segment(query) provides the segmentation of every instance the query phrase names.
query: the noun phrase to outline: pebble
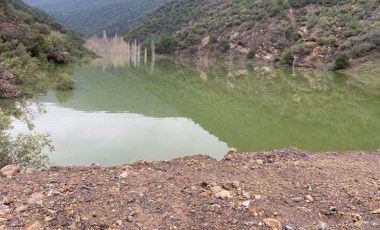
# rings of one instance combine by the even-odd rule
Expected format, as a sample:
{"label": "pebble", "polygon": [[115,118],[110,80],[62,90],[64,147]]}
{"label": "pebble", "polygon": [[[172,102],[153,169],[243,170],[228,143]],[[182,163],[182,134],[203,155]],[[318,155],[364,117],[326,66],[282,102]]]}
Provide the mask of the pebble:
{"label": "pebble", "polygon": [[314,201],[314,198],[310,195],[308,195],[305,197],[307,201],[312,202]]}
{"label": "pebble", "polygon": [[4,167],[0,170],[0,176],[7,177],[11,177],[15,175],[21,171],[21,168],[17,165],[8,165]]}
{"label": "pebble", "polygon": [[301,197],[295,197],[291,199],[296,202],[300,202],[304,199]]}
{"label": "pebble", "polygon": [[249,206],[251,202],[251,200],[246,200],[248,201],[245,201],[241,203],[243,207],[244,206],[245,208],[249,208]]}
{"label": "pebble", "polygon": [[5,197],[3,199],[3,204],[8,205],[9,205],[14,202],[13,201],[11,198]]}
{"label": "pebble", "polygon": [[129,174],[129,171],[127,170],[122,173],[120,175],[121,178],[127,178]]}
{"label": "pebble", "polygon": [[245,191],[243,193],[243,197],[247,199],[248,199],[252,198],[250,197],[250,193]]}
{"label": "pebble", "polygon": [[270,218],[266,218],[268,219],[264,219],[263,222],[268,226],[274,230],[282,230],[283,227],[281,222],[279,220]]}
{"label": "pebble", "polygon": [[16,208],[16,212],[22,213],[23,212],[27,211],[28,209],[28,207],[23,205],[21,206],[20,206]]}
{"label": "pebble", "polygon": [[42,205],[42,201],[44,197],[45,196],[41,193],[35,192],[37,193],[33,193],[27,201],[30,204],[38,204]]}
{"label": "pebble", "polygon": [[223,190],[222,189],[220,186],[214,186],[209,189],[214,193],[217,193]]}
{"label": "pebble", "polygon": [[118,220],[115,222],[117,226],[122,226],[123,223],[122,220]]}
{"label": "pebble", "polygon": [[50,190],[47,196],[48,197],[55,195],[60,195],[61,193],[57,190],[54,189]]}
{"label": "pebble", "polygon": [[255,195],[255,199],[258,200],[259,200],[263,197],[260,195]]}
{"label": "pebble", "polygon": [[318,225],[318,229],[321,230],[326,230],[328,226],[325,222],[319,221]]}
{"label": "pebble", "polygon": [[256,223],[253,221],[248,221],[250,222],[246,222],[245,225],[248,226],[252,226]]}
{"label": "pebble", "polygon": [[259,165],[261,165],[265,162],[263,160],[259,159],[255,162]]}
{"label": "pebble", "polygon": [[294,228],[288,225],[285,225],[284,228],[284,230],[296,230]]}
{"label": "pebble", "polygon": [[233,180],[232,185],[234,188],[239,188],[241,183],[239,182],[241,181],[234,181]]}
{"label": "pebble", "polygon": [[379,209],[374,210],[373,209],[372,214],[375,214],[380,215],[380,207]]}
{"label": "pebble", "polygon": [[227,199],[232,198],[232,196],[231,192],[230,192],[226,190],[222,190],[222,191],[216,193],[215,196],[217,198]]}

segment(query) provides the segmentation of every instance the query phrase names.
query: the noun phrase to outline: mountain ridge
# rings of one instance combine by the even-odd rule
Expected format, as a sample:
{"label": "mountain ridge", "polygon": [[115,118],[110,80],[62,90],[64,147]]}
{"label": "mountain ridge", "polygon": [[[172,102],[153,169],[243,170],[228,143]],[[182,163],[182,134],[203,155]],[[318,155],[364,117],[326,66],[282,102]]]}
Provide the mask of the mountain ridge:
{"label": "mountain ridge", "polygon": [[77,30],[85,36],[90,36],[96,34],[101,34],[103,30],[106,30],[108,34],[113,35],[128,29],[132,25],[134,25],[142,20],[145,14],[152,11],[162,4],[167,0],[96,0],[25,0],[26,3],[32,6],[44,10],[64,24],[72,28]]}
{"label": "mountain ridge", "polygon": [[125,33],[126,39],[137,39],[141,41],[154,39],[159,47],[164,45],[163,54],[167,54],[194,58],[209,57],[225,57],[245,59],[253,59],[304,67],[314,67],[338,69],[347,67],[349,59],[355,59],[363,57],[380,50],[380,1],[376,0],[351,0],[347,1],[337,0],[272,0],[268,1],[256,0],[251,1],[243,0],[232,1],[228,0],[174,0],[167,3],[148,16],[142,23]]}

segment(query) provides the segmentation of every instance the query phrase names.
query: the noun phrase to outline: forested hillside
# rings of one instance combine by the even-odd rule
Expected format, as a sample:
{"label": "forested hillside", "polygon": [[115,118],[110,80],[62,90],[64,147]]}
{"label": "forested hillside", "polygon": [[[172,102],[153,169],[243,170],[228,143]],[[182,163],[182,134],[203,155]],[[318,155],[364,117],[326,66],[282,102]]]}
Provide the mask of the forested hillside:
{"label": "forested hillside", "polygon": [[380,0],[374,0],[217,0],[174,0],[161,7],[147,18],[144,22],[126,34],[127,39],[147,40],[155,38],[158,52],[165,54],[174,54],[194,57],[221,56],[240,57],[270,61],[278,61],[284,64],[311,67],[325,67],[328,63],[330,69],[346,68],[349,64],[349,60],[379,53],[380,43]]}
{"label": "forested hillside", "polygon": [[127,29],[132,25],[134,25],[142,20],[146,14],[152,11],[168,0],[25,0],[26,3],[44,10],[56,18],[61,22],[79,31],[83,34],[87,36],[95,34],[101,34],[103,30],[106,30],[108,34],[114,34]]}
{"label": "forested hillside", "polygon": [[73,32],[67,29],[52,18],[46,14],[38,10],[33,9],[26,5],[20,0],[0,0],[0,97],[16,97],[20,95],[20,89],[14,85],[25,85],[43,77],[42,71],[47,63],[66,63],[71,62],[83,56],[86,52],[82,46],[82,39]]}

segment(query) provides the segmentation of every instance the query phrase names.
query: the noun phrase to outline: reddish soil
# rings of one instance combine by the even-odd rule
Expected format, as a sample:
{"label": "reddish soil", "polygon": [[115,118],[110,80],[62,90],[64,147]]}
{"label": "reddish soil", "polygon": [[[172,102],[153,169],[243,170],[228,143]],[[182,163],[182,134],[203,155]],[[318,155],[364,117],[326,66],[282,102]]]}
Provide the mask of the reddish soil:
{"label": "reddish soil", "polygon": [[0,229],[290,229],[380,229],[380,152],[370,153],[353,152],[343,153],[310,153],[295,149],[286,149],[272,152],[247,153],[243,154],[230,152],[220,161],[204,156],[186,157],[169,161],[153,162],[142,161],[134,164],[114,167],[53,167],[48,170],[34,172],[30,170],[19,173],[12,177],[0,177]]}

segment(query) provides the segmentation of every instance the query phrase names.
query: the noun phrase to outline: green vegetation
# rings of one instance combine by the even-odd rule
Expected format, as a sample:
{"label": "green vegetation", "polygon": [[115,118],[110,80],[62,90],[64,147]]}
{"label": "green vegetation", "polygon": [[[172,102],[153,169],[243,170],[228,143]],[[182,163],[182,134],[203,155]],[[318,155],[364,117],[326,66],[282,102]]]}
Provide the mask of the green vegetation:
{"label": "green vegetation", "polygon": [[[210,42],[203,48],[208,50],[208,54],[216,56],[221,52],[228,50],[227,42],[235,47],[231,52],[243,57],[247,55],[240,50],[255,50],[255,58],[260,58],[270,54],[273,59],[282,59],[284,64],[291,64],[295,54],[300,58],[294,64],[312,66],[318,62],[329,63],[333,62],[338,54],[343,52],[349,54],[350,58],[358,58],[380,51],[380,17],[378,13],[380,1],[376,0],[273,0],[266,1],[258,0],[246,0],[226,1],[216,2],[212,0],[173,0],[164,5],[147,17],[143,23],[128,31],[125,36],[128,39],[148,40],[155,39],[163,32],[171,34],[177,38],[177,49],[179,53],[191,56],[193,47],[197,47],[203,41],[206,36],[210,36]],[[320,57],[312,57],[315,48],[319,49],[321,60],[314,60]],[[307,59],[310,63],[301,63]]]}
{"label": "green vegetation", "polygon": [[221,39],[219,42],[219,44],[221,52],[223,52],[223,53],[228,51],[228,49],[229,51],[231,47],[228,40],[226,39]]}
{"label": "green vegetation", "polygon": [[34,134],[36,133],[28,134],[20,134],[14,137],[9,134],[9,130],[11,129],[11,120],[10,116],[6,114],[0,109],[0,169],[6,165],[11,164],[17,164],[24,168],[43,168],[48,166],[49,162],[48,157],[45,151],[53,151],[52,145],[48,135]]}
{"label": "green vegetation", "polygon": [[156,44],[155,49],[158,54],[164,54],[171,55],[175,53],[177,42],[176,37],[169,34],[164,34],[158,37]]}
{"label": "green vegetation", "polygon": [[251,59],[255,58],[256,53],[255,50],[252,49],[248,51],[250,52],[247,53],[247,59]]}
{"label": "green vegetation", "polygon": [[347,68],[349,65],[350,58],[347,54],[343,53],[336,56],[335,60],[329,67],[330,70],[339,70]]}
{"label": "green vegetation", "polygon": [[58,77],[56,85],[56,89],[60,91],[68,91],[74,89],[75,81],[72,76],[71,76],[67,74],[62,74]]}
{"label": "green vegetation", "polygon": [[121,32],[142,21],[145,15],[149,13],[168,0],[25,0],[26,3],[44,10],[64,24],[77,30],[84,35],[89,36],[96,34],[101,34],[103,30],[106,30],[108,34],[113,35]]}
{"label": "green vegetation", "polygon": [[42,79],[46,79],[44,71],[49,63],[62,64],[69,63],[81,58],[88,53],[82,47],[82,40],[77,34],[72,31],[67,29],[46,14],[38,10],[33,9],[24,4],[21,0],[14,0],[8,1],[2,0],[0,6],[0,97],[18,97],[22,92],[14,86],[16,84],[23,87],[31,84]]}

